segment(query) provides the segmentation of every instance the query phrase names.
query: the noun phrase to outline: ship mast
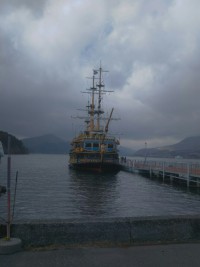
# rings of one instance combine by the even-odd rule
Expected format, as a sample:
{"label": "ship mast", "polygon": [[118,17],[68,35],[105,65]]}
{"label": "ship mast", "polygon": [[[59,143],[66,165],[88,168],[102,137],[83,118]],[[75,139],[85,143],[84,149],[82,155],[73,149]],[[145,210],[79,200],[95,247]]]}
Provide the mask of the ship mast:
{"label": "ship mast", "polygon": [[93,80],[93,85],[90,89],[92,90],[92,102],[91,102],[89,114],[90,114],[90,131],[93,132],[94,130],[94,114],[95,112],[94,107],[95,109],[94,100],[94,93],[96,89],[94,85],[95,77],[94,73],[92,78]]}
{"label": "ship mast", "polygon": [[97,131],[100,131],[100,122],[101,106],[101,93],[103,85],[101,80],[102,78],[102,69],[100,66],[99,71],[99,83],[97,85],[99,88],[98,102],[98,106],[97,121]]}
{"label": "ship mast", "polygon": [[[98,87],[98,101],[97,118],[97,122],[96,131],[101,131],[100,126],[100,122],[101,116],[104,112],[101,108],[102,93],[105,92],[102,88],[104,87],[104,85],[102,81],[102,72],[109,72],[104,70],[103,70],[101,66],[101,65],[100,63],[100,68],[97,70],[95,70],[96,75],[98,72],[99,74],[99,82],[96,86]],[[106,91],[108,92],[110,91]]]}
{"label": "ship mast", "polygon": [[[94,69],[93,71],[93,75],[92,77],[88,77],[86,78],[92,79],[92,86],[91,88],[85,90],[89,90],[91,92],[81,92],[84,93],[89,93],[91,96],[90,104],[88,104],[87,108],[87,112],[89,116],[90,117],[84,117],[78,116],[72,118],[76,118],[85,119],[86,126],[86,130],[85,133],[91,135],[94,133],[101,132],[102,134],[105,130],[101,129],[100,120],[105,119],[100,116],[105,113],[102,109],[101,104],[102,98],[102,94],[108,92],[112,92],[114,91],[109,91],[102,89],[105,87],[103,82],[102,79],[102,73],[105,72],[109,72],[107,71],[102,69],[101,65],[100,63],[100,67],[98,69]],[[96,100],[97,100],[97,108],[95,108],[95,104]],[[95,82],[96,78],[98,81],[95,86]],[[96,99],[95,95],[97,95],[97,99]]]}

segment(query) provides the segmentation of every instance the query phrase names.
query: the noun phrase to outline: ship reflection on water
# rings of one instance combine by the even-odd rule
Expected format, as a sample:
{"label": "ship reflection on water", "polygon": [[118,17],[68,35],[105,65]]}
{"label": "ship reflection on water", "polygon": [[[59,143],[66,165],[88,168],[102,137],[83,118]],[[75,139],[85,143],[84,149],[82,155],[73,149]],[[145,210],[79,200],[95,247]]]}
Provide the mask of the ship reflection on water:
{"label": "ship reflection on water", "polygon": [[[86,172],[81,172],[70,170],[70,178],[72,183],[74,183],[73,189],[74,193],[74,204],[81,214],[81,216],[93,217],[97,217],[108,216],[108,212],[112,207],[114,202],[118,199],[119,195],[117,188],[118,180],[117,175],[111,174],[105,174]],[[76,196],[79,196],[77,200]]]}

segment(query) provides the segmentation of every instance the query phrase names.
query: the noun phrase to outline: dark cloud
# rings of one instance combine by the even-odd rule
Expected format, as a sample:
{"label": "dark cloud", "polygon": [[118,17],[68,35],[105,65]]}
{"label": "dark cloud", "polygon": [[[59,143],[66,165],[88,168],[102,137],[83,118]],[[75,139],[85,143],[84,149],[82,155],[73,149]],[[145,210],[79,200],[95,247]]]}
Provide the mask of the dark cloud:
{"label": "dark cloud", "polygon": [[199,105],[200,93],[199,86],[200,56],[199,49],[200,33],[199,29],[200,19],[197,11],[200,7],[200,3],[196,0],[189,1],[164,0],[158,0],[151,2],[135,0],[117,1],[64,0],[24,1],[0,1],[0,114],[2,114],[0,121],[1,129],[6,130],[21,137],[25,137],[51,133],[57,134],[66,139],[70,139],[75,131],[81,128],[83,124],[78,121],[72,121],[71,116],[79,114],[76,108],[83,107],[87,104],[88,96],[79,92],[89,87],[91,82],[85,78],[92,74],[91,70],[98,67],[101,59],[103,66],[110,71],[105,76],[107,88],[115,91],[112,96],[105,96],[105,103],[110,107],[115,106],[114,116],[121,117],[120,121],[111,123],[112,132],[121,133],[122,144],[139,148],[147,140],[149,145],[169,144],[191,135],[198,135],[200,131],[199,121],[200,111]]}

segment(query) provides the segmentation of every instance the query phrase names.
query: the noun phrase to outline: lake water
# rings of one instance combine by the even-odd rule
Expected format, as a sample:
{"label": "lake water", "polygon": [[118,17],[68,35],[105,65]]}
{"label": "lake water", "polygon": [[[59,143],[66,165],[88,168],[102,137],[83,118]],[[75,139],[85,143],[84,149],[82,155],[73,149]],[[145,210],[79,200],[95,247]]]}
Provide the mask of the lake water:
{"label": "lake water", "polygon": [[[55,219],[82,218],[87,219],[91,218],[142,216],[179,215],[189,215],[200,214],[200,194],[196,192],[191,192],[186,189],[182,189],[134,174],[121,171],[116,175],[110,175],[80,173],[68,169],[68,155],[33,155],[18,155],[12,156],[12,199],[14,198],[15,176],[17,170],[19,172],[18,177],[14,222],[26,219]],[[7,157],[4,157],[0,166],[0,185],[6,185],[6,171]],[[0,196],[0,217],[6,220],[6,210],[7,194]]]}

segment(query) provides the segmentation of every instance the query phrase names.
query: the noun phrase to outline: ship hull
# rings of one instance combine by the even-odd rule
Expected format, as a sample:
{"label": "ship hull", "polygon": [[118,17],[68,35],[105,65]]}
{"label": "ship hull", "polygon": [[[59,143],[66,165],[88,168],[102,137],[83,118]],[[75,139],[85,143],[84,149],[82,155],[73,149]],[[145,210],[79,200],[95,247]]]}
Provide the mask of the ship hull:
{"label": "ship hull", "polygon": [[77,163],[69,164],[69,168],[76,170],[83,171],[89,171],[101,173],[113,173],[117,174],[121,169],[121,168],[120,164],[106,163],[90,163],[86,162],[88,163]]}

